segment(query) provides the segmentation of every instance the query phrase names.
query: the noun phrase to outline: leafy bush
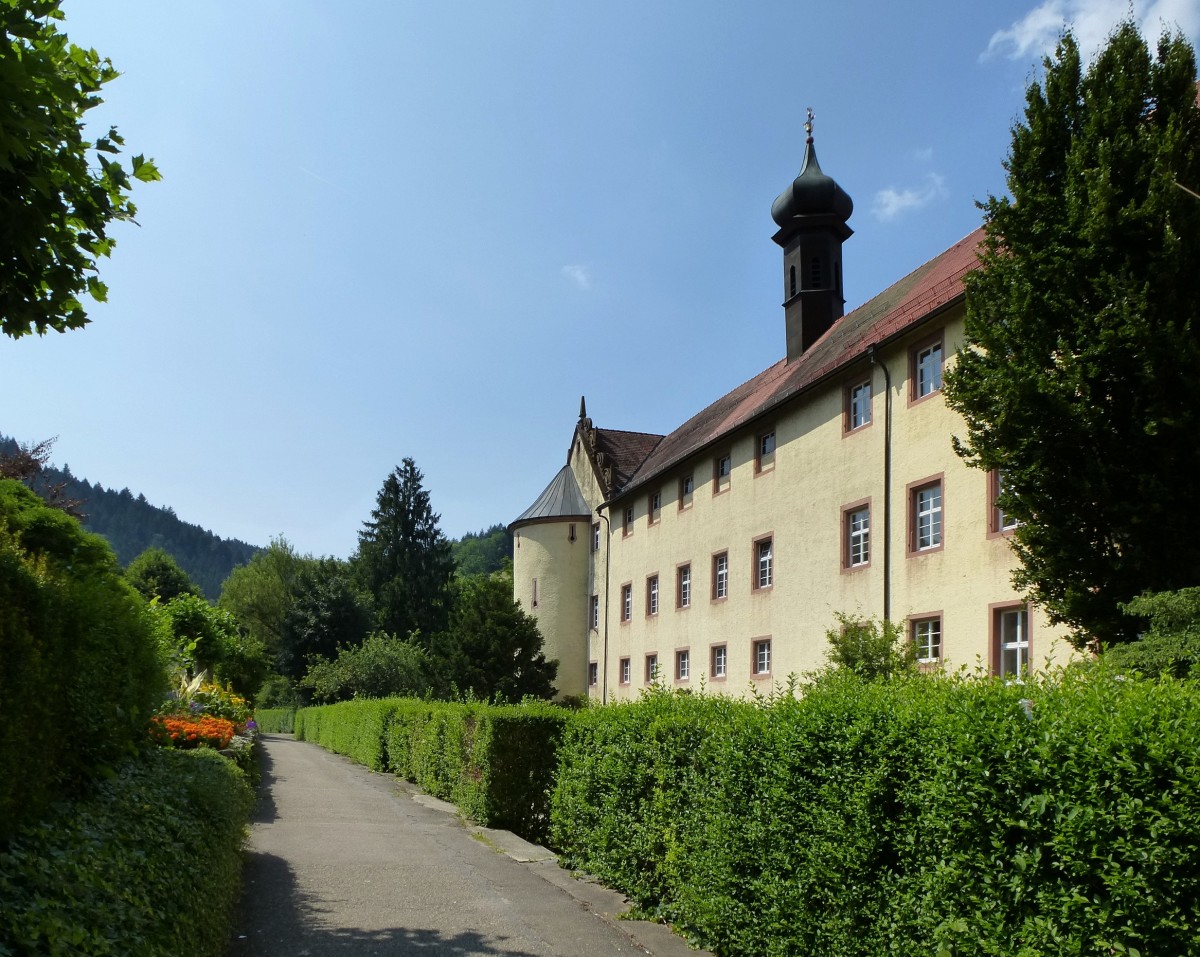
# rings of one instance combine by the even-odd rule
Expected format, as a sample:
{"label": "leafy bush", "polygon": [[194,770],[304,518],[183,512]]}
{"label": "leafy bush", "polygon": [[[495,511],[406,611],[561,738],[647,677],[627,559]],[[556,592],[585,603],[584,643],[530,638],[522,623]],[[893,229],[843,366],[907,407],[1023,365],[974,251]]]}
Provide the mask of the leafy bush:
{"label": "leafy bush", "polygon": [[295,713],[296,738],[313,741],[376,770],[387,770],[416,783],[432,795],[457,804],[469,818],[483,825],[507,828],[532,840],[543,840],[548,832],[550,790],[553,784],[557,743],[571,713],[548,703],[530,702],[517,706],[493,706],[478,702],[436,702],[411,699],[391,699],[380,701],[356,701],[303,709]]}
{"label": "leafy bush", "polygon": [[293,733],[296,710],[292,708],[263,708],[256,709],[254,717],[259,730],[265,733]]}
{"label": "leafy bush", "polygon": [[390,696],[421,695],[427,688],[427,657],[423,650],[411,642],[380,633],[373,633],[359,646],[343,646],[333,661],[318,656],[310,659],[309,670],[300,683],[301,687],[310,689],[316,702],[330,702],[361,698],[381,698]]}
{"label": "leafy bush", "polygon": [[865,679],[886,678],[916,669],[916,652],[903,624],[890,621],[873,619],[860,619],[844,614],[837,614],[838,626],[827,631],[826,638],[829,644],[827,658],[831,666],[852,671]]}
{"label": "leafy bush", "polygon": [[0,855],[0,953],[30,955],[111,955],[115,957],[175,957],[182,954],[218,957],[226,951],[232,909],[239,892],[242,841],[253,794],[240,771],[215,752],[161,750],[124,765],[89,798],[56,807],[54,815],[19,831]]}
{"label": "leafy bush", "polygon": [[1181,678],[1193,673],[1200,662],[1200,587],[1138,597],[1121,607],[1127,614],[1148,619],[1149,629],[1139,640],[1111,647],[1104,652],[1103,659],[1110,667],[1123,672],[1139,672],[1150,677],[1165,675]]}
{"label": "leafy bush", "polygon": [[144,601],[124,579],[109,546],[100,537],[85,533],[76,520],[48,506],[17,481],[2,480],[0,490],[0,842],[22,823],[38,819],[53,800],[75,793],[83,784],[133,753],[144,740],[149,719],[165,688],[165,675],[156,640],[156,625]]}
{"label": "leafy bush", "polygon": [[759,703],[656,691],[633,703],[582,711],[569,722],[562,741],[551,815],[551,836],[566,865],[586,869],[626,893],[638,908],[670,919],[704,946],[726,955],[996,954],[1190,953],[1200,921],[1200,749],[1200,685],[1126,680],[1096,671],[1020,684],[911,675],[887,682],[865,682],[850,672],[833,672],[805,689],[801,700],[786,696]]}

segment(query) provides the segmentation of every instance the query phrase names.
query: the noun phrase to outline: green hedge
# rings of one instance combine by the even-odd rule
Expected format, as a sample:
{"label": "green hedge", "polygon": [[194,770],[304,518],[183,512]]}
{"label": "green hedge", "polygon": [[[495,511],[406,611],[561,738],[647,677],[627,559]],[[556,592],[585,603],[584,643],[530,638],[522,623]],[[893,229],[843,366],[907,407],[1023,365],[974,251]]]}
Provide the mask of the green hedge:
{"label": "green hedge", "polygon": [[268,709],[255,709],[254,719],[259,731],[266,733],[293,733],[296,712],[294,708],[274,708]]}
{"label": "green hedge", "polygon": [[312,741],[376,770],[388,770],[420,785],[428,793],[458,805],[471,820],[487,826],[509,829],[532,840],[543,840],[548,833],[550,792],[554,784],[555,749],[571,712],[550,704],[537,702],[515,706],[437,702],[408,699],[349,701],[297,711],[294,730],[298,739]]}
{"label": "green hedge", "polygon": [[74,795],[93,778],[131,756],[145,738],[148,719],[166,688],[155,632],[155,624],[146,603],[123,578],[112,551],[101,537],[84,532],[76,520],[50,507],[18,482],[0,479],[0,844],[22,824],[40,819],[53,801]]}
{"label": "green hedge", "polygon": [[178,751],[163,749],[127,763],[88,798],[56,806],[54,815],[19,831],[0,855],[0,954],[43,955],[112,955],[116,957],[218,957],[226,952],[233,906],[239,893],[242,843],[253,794],[242,772],[218,753],[208,750]]}
{"label": "green hedge", "polygon": [[1024,685],[928,678],[869,684],[838,674],[807,688],[803,700],[786,697],[763,704],[667,693],[649,695],[636,703],[582,711],[570,722],[559,748],[560,768],[552,806],[552,840],[568,865],[585,869],[627,893],[636,906],[664,917],[705,946],[723,955],[942,955],[993,954],[1196,953],[1200,932],[1200,684],[1122,680],[1106,674],[1070,674]]}

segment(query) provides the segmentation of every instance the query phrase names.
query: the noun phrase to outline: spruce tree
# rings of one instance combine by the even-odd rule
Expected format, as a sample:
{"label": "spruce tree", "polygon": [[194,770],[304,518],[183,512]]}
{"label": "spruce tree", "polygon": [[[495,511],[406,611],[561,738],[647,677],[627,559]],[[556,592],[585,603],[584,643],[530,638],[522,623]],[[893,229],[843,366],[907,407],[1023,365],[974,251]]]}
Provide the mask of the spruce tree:
{"label": "spruce tree", "polygon": [[355,563],[362,584],[375,601],[380,629],[397,637],[404,638],[418,630],[424,642],[447,626],[450,602],[450,587],[455,570],[450,544],[439,528],[440,516],[432,511],[428,492],[423,487],[423,476],[411,458],[406,458],[386,479],[377,497],[377,505],[359,533],[359,546]]}
{"label": "spruce tree", "polygon": [[1118,607],[1140,593],[1200,585],[1200,402],[1200,200],[1188,192],[1200,193],[1200,129],[1194,49],[1179,35],[1162,37],[1154,56],[1134,24],[1120,24],[1092,65],[1084,71],[1075,39],[1068,32],[1044,65],[1044,79],[1029,86],[1024,120],[1015,126],[1006,167],[1010,196],[990,197],[984,205],[986,232],[979,269],[967,277],[966,345],[946,379],[946,399],[966,420],[966,437],[955,445],[970,464],[1002,475],[999,508],[1020,522],[1012,541],[1021,562],[1014,581],[1082,643],[1092,636],[1108,643],[1135,638],[1138,624]]}

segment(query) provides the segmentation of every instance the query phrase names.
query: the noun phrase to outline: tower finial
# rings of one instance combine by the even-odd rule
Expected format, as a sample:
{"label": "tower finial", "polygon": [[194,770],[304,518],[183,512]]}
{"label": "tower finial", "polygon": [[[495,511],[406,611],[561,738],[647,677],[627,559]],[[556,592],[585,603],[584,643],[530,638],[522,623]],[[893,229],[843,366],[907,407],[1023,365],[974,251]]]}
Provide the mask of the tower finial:
{"label": "tower finial", "polygon": [[809,145],[813,143],[813,138],[812,134],[813,130],[813,122],[815,115],[812,107],[807,107],[807,118],[804,127],[807,136],[806,141]]}
{"label": "tower finial", "polygon": [[580,408],[580,412],[579,416],[581,420],[587,418],[586,413],[585,396],[581,396]]}

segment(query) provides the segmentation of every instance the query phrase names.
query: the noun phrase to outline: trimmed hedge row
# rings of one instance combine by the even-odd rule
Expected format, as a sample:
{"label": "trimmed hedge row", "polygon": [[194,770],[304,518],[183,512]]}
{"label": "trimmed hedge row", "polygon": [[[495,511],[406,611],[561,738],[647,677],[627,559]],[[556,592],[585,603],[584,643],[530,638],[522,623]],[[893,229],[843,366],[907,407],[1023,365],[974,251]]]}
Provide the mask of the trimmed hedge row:
{"label": "trimmed hedge row", "polygon": [[281,708],[267,709],[255,709],[254,719],[259,731],[267,733],[294,733],[295,708]]}
{"label": "trimmed hedge row", "polygon": [[764,704],[668,693],[650,694],[637,703],[581,711],[572,720],[559,747],[559,772],[553,798],[551,839],[568,865],[589,871],[626,893],[637,906],[669,920],[699,943],[724,955],[944,955],[991,954],[1198,953],[1200,937],[1200,683],[1128,681],[1103,673],[1069,674],[1022,685],[922,677],[872,684],[835,673],[808,687],[802,700],[785,697]]}
{"label": "trimmed hedge row", "polygon": [[226,952],[233,906],[239,893],[242,842],[253,793],[242,772],[218,753],[205,749],[179,751],[162,748],[125,764],[90,797],[56,807],[53,816],[19,831],[0,855],[0,954],[41,955],[112,955],[116,957],[175,957],[182,954],[217,957]]}
{"label": "trimmed hedge row", "polygon": [[412,699],[353,700],[299,710],[295,717],[295,737],[312,741],[377,771],[390,771],[420,785],[427,792],[458,805],[469,818],[479,824],[511,830],[531,840],[544,840],[548,832],[550,792],[554,784],[555,750],[570,713],[546,702],[511,706],[435,702]]}
{"label": "trimmed hedge row", "polygon": [[78,793],[92,779],[132,756],[145,737],[148,719],[167,687],[152,617],[143,599],[125,582],[112,551],[102,538],[85,532],[76,520],[51,507],[15,480],[0,480],[0,845],[23,824],[41,819],[53,802]]}

